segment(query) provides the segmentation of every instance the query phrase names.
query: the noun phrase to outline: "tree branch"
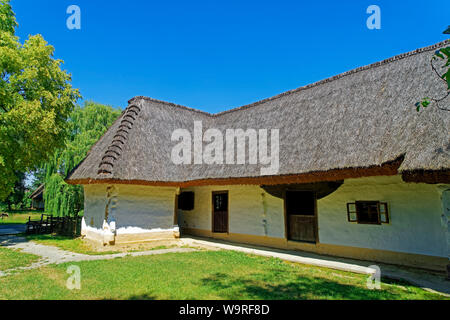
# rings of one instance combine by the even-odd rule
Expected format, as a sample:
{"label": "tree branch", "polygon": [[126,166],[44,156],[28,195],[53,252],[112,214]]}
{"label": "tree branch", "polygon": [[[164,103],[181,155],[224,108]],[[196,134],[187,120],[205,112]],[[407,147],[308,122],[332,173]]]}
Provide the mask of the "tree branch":
{"label": "tree branch", "polygon": [[433,59],[430,60],[430,64],[432,68],[432,69],[443,82],[447,85],[447,83],[446,79],[443,78],[443,74],[442,76],[437,70],[433,64]]}

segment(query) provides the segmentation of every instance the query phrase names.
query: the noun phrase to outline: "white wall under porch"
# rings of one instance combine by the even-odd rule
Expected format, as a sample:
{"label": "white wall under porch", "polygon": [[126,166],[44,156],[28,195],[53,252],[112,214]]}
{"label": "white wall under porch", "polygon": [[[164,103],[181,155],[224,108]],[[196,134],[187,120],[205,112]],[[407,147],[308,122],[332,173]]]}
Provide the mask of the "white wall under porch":
{"label": "white wall under porch", "polygon": [[[332,248],[340,248],[340,252],[349,252],[353,250],[342,250],[342,248],[355,248],[370,249],[385,252],[432,256],[442,258],[447,257],[447,230],[442,223],[442,205],[438,185],[405,183],[400,176],[381,176],[346,180],[338,190],[324,198],[317,201],[319,242],[316,246],[302,246],[313,251],[318,248],[325,254],[332,254]],[[230,185],[228,186],[205,186],[186,188],[181,191],[195,191],[194,211],[179,211],[179,226],[190,232],[217,237],[223,236],[211,234],[212,220],[212,192],[228,190],[229,194],[229,239],[248,240],[254,243],[268,244],[272,243],[278,248],[286,243],[283,200],[272,196],[258,186],[246,185]],[[357,200],[376,200],[388,203],[390,224],[368,225],[348,222],[346,204]]]}
{"label": "white wall under porch", "polygon": [[[438,186],[424,183],[406,183],[402,181],[400,176],[388,176],[346,180],[338,190],[330,195],[318,201],[319,237],[321,243],[385,250],[446,257],[446,232],[441,222],[442,208]],[[376,200],[388,203],[390,224],[374,225],[351,223],[347,222],[346,203],[357,200]]]}

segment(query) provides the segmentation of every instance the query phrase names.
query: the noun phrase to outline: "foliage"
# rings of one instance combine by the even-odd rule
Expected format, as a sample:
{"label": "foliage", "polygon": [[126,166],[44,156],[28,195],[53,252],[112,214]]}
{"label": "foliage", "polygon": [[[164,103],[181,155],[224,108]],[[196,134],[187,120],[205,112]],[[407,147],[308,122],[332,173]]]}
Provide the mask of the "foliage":
{"label": "foliage", "polygon": [[79,91],[70,85],[71,75],[61,69],[62,61],[53,58],[54,48],[48,44],[41,35],[30,36],[22,45],[14,34],[17,24],[14,13],[8,0],[0,0],[0,200],[6,198],[11,192],[17,179],[16,173],[30,170],[40,165],[54,153],[55,149],[62,147],[65,140],[65,128],[67,119],[80,96]]}
{"label": "foliage", "polygon": [[57,216],[73,216],[83,209],[83,190],[81,186],[73,186],[65,183],[64,178],[86,157],[87,153],[93,144],[99,139],[118,117],[122,111],[111,107],[91,102],[87,102],[83,108],[77,106],[72,113],[68,122],[67,140],[64,148],[57,150],[51,159],[44,165],[45,173],[45,189],[44,194],[45,208],[48,213]]}
{"label": "foliage", "polygon": [[359,300],[382,299],[402,300],[421,299],[447,299],[440,295],[428,292],[410,284],[382,279],[381,290],[368,290],[367,285],[367,275],[353,273],[285,262],[279,259],[259,257],[238,252],[221,250],[180,253],[171,253],[148,256],[126,257],[111,260],[83,261],[76,263],[82,270],[82,290],[67,290],[67,267],[73,263],[47,266],[34,270],[25,271],[3,278],[0,288],[0,296],[4,299],[78,299],[82,300],[145,299],[173,299],[186,300],[199,299],[203,300],[214,299],[226,300],[235,299],[273,300],[280,299],[298,300],[309,299],[346,299]]}
{"label": "foliage", "polygon": [[62,176],[58,173],[53,173],[45,182],[44,200],[45,204],[45,211],[55,216],[75,216],[83,207],[83,201],[82,186],[72,186],[65,183]]}
{"label": "foliage", "polygon": [[[450,47],[446,47],[439,50],[437,50],[430,61],[432,70],[446,83],[447,87],[447,92],[445,96],[441,98],[434,98],[426,97],[422,99],[423,100],[415,104],[418,113],[422,108],[427,108],[432,102],[436,103],[439,109],[447,111],[450,111],[450,109],[441,108],[438,103],[446,98],[450,95]],[[439,59],[444,61],[444,72],[439,72],[434,65],[434,61],[439,60]],[[443,34],[450,34],[450,25],[447,30]]]}
{"label": "foliage", "polygon": [[42,168],[38,168],[27,173],[27,178],[30,178],[31,180],[29,187],[32,190],[36,190],[39,186],[43,184],[45,180],[45,171],[43,167]]}
{"label": "foliage", "polygon": [[448,28],[442,33],[446,34],[450,34],[450,26],[448,26]]}
{"label": "foliage", "polygon": [[25,173],[18,173],[14,176],[16,176],[16,181],[13,188],[11,193],[4,200],[0,202],[0,207],[9,210],[19,210],[27,208],[30,208],[31,204],[31,199],[27,198],[31,193],[31,191],[27,191],[25,184]]}
{"label": "foliage", "polygon": [[7,248],[0,247],[0,271],[4,271],[10,269],[21,267],[25,267],[30,265],[34,262],[36,262],[39,260],[39,256],[31,254],[19,252],[20,251]]}

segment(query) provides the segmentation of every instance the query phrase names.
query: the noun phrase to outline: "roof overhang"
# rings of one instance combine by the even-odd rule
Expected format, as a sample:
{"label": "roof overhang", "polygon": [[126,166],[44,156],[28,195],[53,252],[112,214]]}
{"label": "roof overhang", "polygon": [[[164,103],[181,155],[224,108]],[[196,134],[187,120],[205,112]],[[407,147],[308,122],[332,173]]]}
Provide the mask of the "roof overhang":
{"label": "roof overhang", "polygon": [[246,177],[215,178],[186,181],[155,181],[133,180],[107,179],[92,179],[66,180],[67,183],[74,185],[105,184],[126,184],[155,186],[178,187],[204,186],[209,185],[269,185],[319,182],[326,181],[336,181],[354,178],[377,176],[391,176],[400,174],[398,170],[403,160],[403,156],[393,161],[385,163],[379,166],[374,166],[363,168],[352,168],[334,169],[326,171],[320,171],[298,174],[270,176]]}

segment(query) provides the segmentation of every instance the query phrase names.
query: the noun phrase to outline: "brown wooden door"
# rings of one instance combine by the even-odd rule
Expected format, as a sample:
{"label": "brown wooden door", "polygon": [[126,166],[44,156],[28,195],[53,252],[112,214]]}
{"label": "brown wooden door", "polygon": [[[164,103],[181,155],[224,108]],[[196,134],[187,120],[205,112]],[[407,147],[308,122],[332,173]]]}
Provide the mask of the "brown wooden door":
{"label": "brown wooden door", "polygon": [[317,242],[317,226],[316,203],[315,195],[313,192],[303,191],[286,191],[285,201],[288,239],[296,241],[313,242]]}
{"label": "brown wooden door", "polygon": [[213,232],[220,233],[228,233],[228,192],[213,192],[212,197],[212,203],[213,211],[212,216],[213,224],[212,229],[213,227]]}

